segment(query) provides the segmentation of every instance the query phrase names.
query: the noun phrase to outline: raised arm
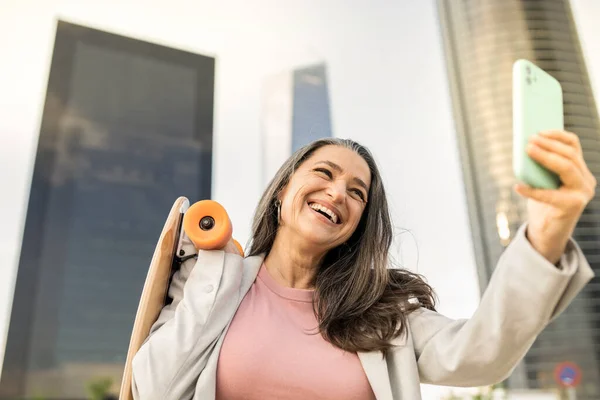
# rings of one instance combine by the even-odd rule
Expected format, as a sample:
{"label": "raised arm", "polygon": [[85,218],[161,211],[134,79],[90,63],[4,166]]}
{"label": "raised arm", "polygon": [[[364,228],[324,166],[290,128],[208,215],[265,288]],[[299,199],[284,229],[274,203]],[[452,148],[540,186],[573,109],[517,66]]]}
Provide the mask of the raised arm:
{"label": "raised arm", "polygon": [[472,318],[465,320],[452,320],[432,311],[421,309],[408,316],[417,358],[420,377],[423,383],[453,386],[480,386],[496,383],[506,378],[525,354],[544,327],[565,309],[572,299],[594,275],[580,248],[572,239],[556,267],[535,250],[525,236],[527,225],[523,225],[512,242],[501,257],[479,306]]}
{"label": "raised arm", "polygon": [[538,189],[521,184],[514,186],[517,192],[528,199],[528,224],[523,225],[500,259],[489,285],[474,316],[470,320],[453,321],[433,312],[420,310],[409,317],[422,381],[446,385],[463,386],[483,385],[500,381],[508,375],[530,347],[541,330],[566,307],[573,298],[594,275],[581,250],[571,238],[577,223],[586,206],[594,198],[597,181],[584,161],[581,145],[577,136],[570,132],[553,130],[533,135],[526,150],[531,158],[560,177],[561,185],[558,189]]}

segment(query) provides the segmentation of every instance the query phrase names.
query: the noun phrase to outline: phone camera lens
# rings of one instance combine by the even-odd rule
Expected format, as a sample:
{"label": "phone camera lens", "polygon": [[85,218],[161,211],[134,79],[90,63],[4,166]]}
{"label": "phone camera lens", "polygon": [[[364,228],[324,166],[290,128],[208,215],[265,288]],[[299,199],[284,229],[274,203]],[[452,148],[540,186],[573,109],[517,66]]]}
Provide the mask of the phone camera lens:
{"label": "phone camera lens", "polygon": [[531,69],[530,66],[526,66],[526,70],[527,74],[530,74],[531,73]]}
{"label": "phone camera lens", "polygon": [[526,78],[526,82],[528,85],[531,84],[531,79],[532,78],[528,77]]}

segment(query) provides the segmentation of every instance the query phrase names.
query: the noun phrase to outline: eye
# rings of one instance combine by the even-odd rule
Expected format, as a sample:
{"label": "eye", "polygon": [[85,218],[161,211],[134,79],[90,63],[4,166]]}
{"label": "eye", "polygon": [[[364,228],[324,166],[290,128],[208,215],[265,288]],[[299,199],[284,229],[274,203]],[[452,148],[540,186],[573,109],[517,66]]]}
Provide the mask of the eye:
{"label": "eye", "polygon": [[329,170],[325,168],[315,168],[314,171],[315,171],[327,176],[327,177],[331,179],[333,176],[330,170]]}
{"label": "eye", "polygon": [[363,201],[365,201],[365,197],[362,191],[358,189],[352,189],[351,192],[353,192]]}

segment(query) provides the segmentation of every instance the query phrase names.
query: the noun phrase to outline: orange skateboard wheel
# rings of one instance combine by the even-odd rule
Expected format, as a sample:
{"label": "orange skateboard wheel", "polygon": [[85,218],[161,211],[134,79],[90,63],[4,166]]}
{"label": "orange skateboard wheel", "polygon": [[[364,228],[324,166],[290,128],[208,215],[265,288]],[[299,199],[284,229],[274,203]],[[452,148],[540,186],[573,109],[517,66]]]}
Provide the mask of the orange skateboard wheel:
{"label": "orange skateboard wheel", "polygon": [[218,202],[210,200],[203,200],[195,203],[185,212],[183,222],[183,227],[187,235],[194,244],[197,249],[211,250],[224,248],[232,237],[232,225],[226,210]]}

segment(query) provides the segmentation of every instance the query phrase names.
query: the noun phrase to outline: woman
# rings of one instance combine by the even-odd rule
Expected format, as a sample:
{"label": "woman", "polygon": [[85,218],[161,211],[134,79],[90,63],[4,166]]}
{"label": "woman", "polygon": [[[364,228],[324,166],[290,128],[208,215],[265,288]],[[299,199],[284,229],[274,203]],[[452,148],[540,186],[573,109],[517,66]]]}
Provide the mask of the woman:
{"label": "woman", "polygon": [[[545,325],[555,318],[594,275],[579,248],[570,238],[581,212],[594,195],[596,181],[584,162],[577,135],[556,130],[535,136],[528,151],[532,158],[559,174],[564,185],[559,190],[543,191],[517,185],[516,191],[529,199],[529,222],[521,227],[500,260],[477,311],[470,320],[451,320],[435,312],[432,289],[418,276],[403,270],[389,268],[388,253],[392,240],[392,227],[381,177],[371,154],[362,146],[349,140],[327,139],[314,142],[298,151],[283,165],[263,195],[256,212],[249,256],[242,259],[232,242],[222,250],[199,251],[197,261],[188,260],[174,276],[169,292],[174,301],[163,309],[148,338],[133,360],[133,390],[135,399],[420,399],[420,382],[454,386],[490,385],[507,377]],[[186,255],[197,253],[187,238],[184,248]]]}

